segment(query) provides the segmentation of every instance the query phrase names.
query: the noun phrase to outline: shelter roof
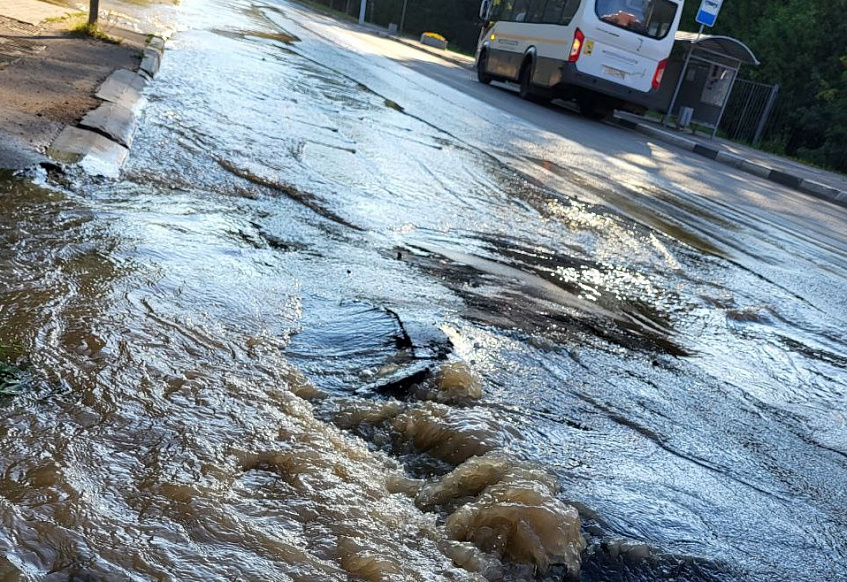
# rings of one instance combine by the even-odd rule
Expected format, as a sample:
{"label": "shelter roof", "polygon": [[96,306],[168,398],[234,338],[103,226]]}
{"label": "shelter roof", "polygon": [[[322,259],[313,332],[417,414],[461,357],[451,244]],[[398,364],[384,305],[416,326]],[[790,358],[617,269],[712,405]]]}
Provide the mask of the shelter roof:
{"label": "shelter roof", "polygon": [[731,37],[701,34],[689,32],[678,31],[675,36],[675,41],[680,44],[685,45],[692,45],[696,49],[701,49],[709,52],[715,55],[729,59],[740,64],[759,65],[760,63],[750,49],[743,43]]}

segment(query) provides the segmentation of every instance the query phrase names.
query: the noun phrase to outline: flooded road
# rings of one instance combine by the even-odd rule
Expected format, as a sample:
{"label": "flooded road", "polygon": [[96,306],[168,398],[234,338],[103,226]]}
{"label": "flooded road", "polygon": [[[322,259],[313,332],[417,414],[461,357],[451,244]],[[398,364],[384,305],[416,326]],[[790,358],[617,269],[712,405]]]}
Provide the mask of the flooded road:
{"label": "flooded road", "polygon": [[751,178],[662,164],[674,153],[645,146],[639,137],[540,108],[529,114],[561,117],[562,126],[540,126],[476,100],[415,70],[414,51],[371,37],[285,3],[184,1],[182,31],[172,39],[120,180],[68,176],[0,177],[0,580],[63,580],[545,580],[813,581],[847,579],[847,381],[846,212],[831,206],[779,214],[771,201],[787,195]]}

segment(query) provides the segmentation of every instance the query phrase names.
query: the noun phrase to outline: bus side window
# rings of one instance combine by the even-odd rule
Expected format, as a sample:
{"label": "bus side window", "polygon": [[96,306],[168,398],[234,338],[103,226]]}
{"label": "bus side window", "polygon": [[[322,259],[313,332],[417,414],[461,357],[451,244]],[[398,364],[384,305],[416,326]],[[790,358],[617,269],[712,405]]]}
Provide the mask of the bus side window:
{"label": "bus side window", "polygon": [[[537,23],[542,23],[546,5],[548,0],[530,0],[526,22]],[[556,0],[550,0],[551,2]]]}
{"label": "bus side window", "polygon": [[570,23],[577,11],[582,1],[583,0],[567,0],[562,16],[560,23],[564,25],[570,24]]}
{"label": "bus side window", "polygon": [[526,21],[528,5],[528,0],[516,0],[512,11],[512,15],[510,20],[518,22],[524,22]]}
{"label": "bus side window", "polygon": [[499,18],[493,20],[510,21],[514,19],[512,17],[515,0],[503,0],[502,5],[502,9]]}
{"label": "bus side window", "polygon": [[548,0],[544,14],[541,21],[542,23],[557,24],[561,21],[566,1],[567,0]]}
{"label": "bus side window", "polygon": [[504,5],[503,0],[493,0],[489,13],[488,21],[496,21],[500,20],[503,13]]}

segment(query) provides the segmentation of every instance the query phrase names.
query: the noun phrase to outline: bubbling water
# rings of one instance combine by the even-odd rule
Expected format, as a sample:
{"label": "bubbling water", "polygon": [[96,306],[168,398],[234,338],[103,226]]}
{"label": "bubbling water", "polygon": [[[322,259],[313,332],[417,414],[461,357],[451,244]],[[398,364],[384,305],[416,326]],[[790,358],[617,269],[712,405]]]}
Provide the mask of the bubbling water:
{"label": "bubbling water", "polygon": [[[372,401],[361,399],[340,399],[331,403],[333,423],[340,428],[354,432],[378,448],[384,448],[406,463],[405,469],[419,476],[393,474],[384,484],[391,493],[407,495],[426,515],[439,515],[439,549],[457,565],[488,580],[519,579],[546,573],[555,565],[563,575],[574,577],[580,572],[582,554],[586,547],[577,510],[557,499],[558,481],[553,475],[530,463],[520,461],[504,452],[505,443],[520,437],[493,416],[490,410],[482,406],[449,406],[439,401],[471,402],[482,397],[482,385],[466,363],[450,362],[443,365],[430,380],[410,389],[412,395],[429,399],[404,402],[396,400]],[[417,455],[431,457],[444,464],[418,464]],[[453,467],[440,475],[436,470],[443,467]],[[368,562],[367,568],[375,567],[376,562]]]}

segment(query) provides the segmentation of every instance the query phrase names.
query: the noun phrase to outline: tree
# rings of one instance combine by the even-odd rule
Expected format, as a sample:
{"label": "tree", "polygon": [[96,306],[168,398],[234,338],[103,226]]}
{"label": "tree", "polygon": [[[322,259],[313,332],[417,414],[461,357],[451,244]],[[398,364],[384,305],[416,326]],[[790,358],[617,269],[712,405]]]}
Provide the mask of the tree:
{"label": "tree", "polygon": [[[761,67],[743,69],[743,75],[755,81],[780,85],[778,113],[766,136],[770,149],[847,173],[847,122],[845,110],[847,103],[847,0],[728,0],[724,3],[714,29],[706,29],[707,33],[731,36],[748,45],[761,62]],[[687,30],[698,30],[694,19],[700,3],[689,1],[685,6],[681,28]]]}

